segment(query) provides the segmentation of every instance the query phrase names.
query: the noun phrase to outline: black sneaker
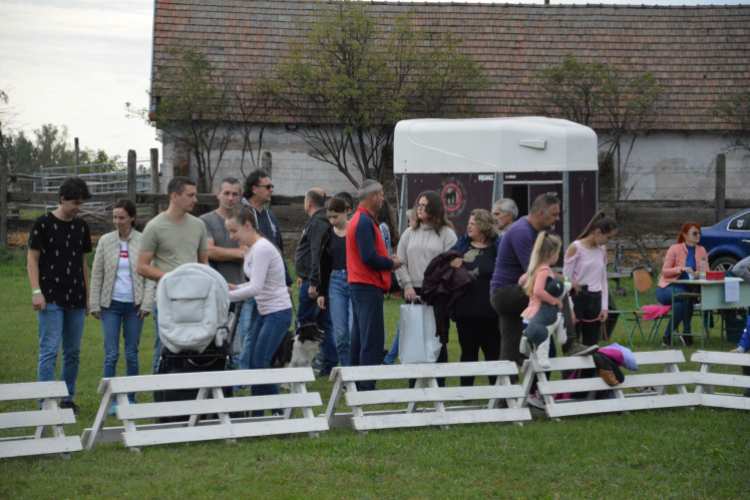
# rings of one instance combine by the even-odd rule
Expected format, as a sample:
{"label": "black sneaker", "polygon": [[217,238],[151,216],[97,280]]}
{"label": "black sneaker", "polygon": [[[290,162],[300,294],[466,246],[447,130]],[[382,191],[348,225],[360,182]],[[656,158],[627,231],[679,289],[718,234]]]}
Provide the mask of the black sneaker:
{"label": "black sneaker", "polygon": [[78,406],[72,401],[68,401],[66,402],[61,402],[59,406],[61,410],[62,409],[72,409],[75,417],[79,416],[80,412],[80,410]]}

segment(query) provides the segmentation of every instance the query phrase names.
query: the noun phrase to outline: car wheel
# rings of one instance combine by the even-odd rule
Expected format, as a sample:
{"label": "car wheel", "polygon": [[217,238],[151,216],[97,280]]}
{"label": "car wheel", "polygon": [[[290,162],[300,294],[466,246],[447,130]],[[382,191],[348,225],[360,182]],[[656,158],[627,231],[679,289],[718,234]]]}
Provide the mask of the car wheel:
{"label": "car wheel", "polygon": [[738,261],[734,257],[724,256],[717,259],[713,262],[711,266],[711,270],[716,271],[720,271],[724,272],[726,271],[730,271]]}

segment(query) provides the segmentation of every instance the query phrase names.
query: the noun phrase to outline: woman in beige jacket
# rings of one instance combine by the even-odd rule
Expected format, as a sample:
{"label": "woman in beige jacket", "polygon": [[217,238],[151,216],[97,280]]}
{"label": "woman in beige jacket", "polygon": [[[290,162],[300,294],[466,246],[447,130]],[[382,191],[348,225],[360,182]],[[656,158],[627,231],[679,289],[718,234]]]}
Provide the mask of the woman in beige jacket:
{"label": "woman in beige jacket", "polygon": [[[104,378],[116,377],[116,366],[119,356],[119,342],[121,329],[124,339],[127,376],[137,376],[139,372],[138,353],[144,318],[151,312],[153,306],[155,287],[153,282],[138,275],[136,269],[141,233],[134,228],[136,213],[135,205],[130,200],[122,199],[117,202],[113,210],[113,220],[116,230],[101,237],[97,246],[93,267],[90,288],[91,315],[102,322],[105,354],[104,369]],[[134,403],[134,394],[127,394],[130,402]],[[109,414],[115,413],[113,404]]]}

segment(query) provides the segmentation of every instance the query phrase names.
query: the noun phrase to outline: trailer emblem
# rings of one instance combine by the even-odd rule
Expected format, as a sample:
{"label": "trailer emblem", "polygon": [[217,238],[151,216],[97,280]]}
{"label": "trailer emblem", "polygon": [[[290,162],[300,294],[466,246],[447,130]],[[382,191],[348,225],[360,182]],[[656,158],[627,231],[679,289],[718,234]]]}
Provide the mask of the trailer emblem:
{"label": "trailer emblem", "polygon": [[466,204],[466,192],[462,183],[457,179],[453,177],[449,177],[440,186],[441,197],[445,206],[448,217],[453,218],[459,216],[465,208]]}

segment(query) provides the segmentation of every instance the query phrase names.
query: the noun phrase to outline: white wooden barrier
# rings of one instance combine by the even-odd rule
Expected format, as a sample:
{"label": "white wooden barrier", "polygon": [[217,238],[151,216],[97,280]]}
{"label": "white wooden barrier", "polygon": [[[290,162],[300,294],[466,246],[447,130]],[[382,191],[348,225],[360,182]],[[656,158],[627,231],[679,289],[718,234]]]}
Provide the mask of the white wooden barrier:
{"label": "white wooden barrier", "polygon": [[[289,368],[285,369],[254,370],[156,375],[102,379],[98,390],[103,396],[93,427],[84,431],[82,438],[87,449],[92,449],[99,443],[122,440],[125,446],[137,452],[141,446],[222,439],[232,442],[238,438],[309,432],[311,437],[317,437],[317,432],[329,430],[325,418],[315,418],[311,407],[323,406],[319,393],[307,393],[306,384],[315,380],[312,368]],[[130,404],[126,393],[198,389],[197,400]],[[274,384],[291,384],[291,393],[265,396],[224,398],[222,387]],[[249,418],[230,418],[231,413],[284,408],[284,416]],[[135,420],[181,416],[190,415],[189,421],[163,424],[136,425]],[[114,397],[118,403],[116,407],[117,418],[123,422],[123,427],[103,427]],[[200,421],[199,416],[218,413],[218,420]],[[303,418],[292,418],[297,407],[302,410]],[[207,399],[210,394],[214,399]]]}
{"label": "white wooden barrier", "polygon": [[711,365],[718,365],[741,367],[750,367],[750,355],[746,353],[706,352],[695,352],[691,358],[691,362],[701,364],[696,390],[703,406],[746,410],[750,410],[750,399],[740,394],[715,393],[714,386],[740,388],[745,389],[750,388],[750,377],[737,374],[731,374],[711,373]]}
{"label": "white wooden barrier", "polygon": [[[541,369],[534,357],[524,363],[523,370],[526,374],[523,382],[524,394],[528,395],[534,374],[539,378],[538,391],[544,400],[548,417],[557,419],[568,416],[665,408],[699,406],[701,402],[699,395],[687,392],[686,384],[695,384],[699,375],[695,372],[680,372],[677,364],[686,362],[682,351],[666,351],[640,352],[634,353],[638,367],[652,365],[664,365],[664,371],[660,373],[638,374],[638,372],[626,372],[624,382],[615,386],[608,386],[596,372],[594,378],[570,380],[548,381],[546,373],[553,371],[591,369],[595,368],[593,357],[589,356],[557,358],[550,360],[551,368]],[[554,394],[575,393],[589,392],[586,400],[577,399],[555,400]],[[597,391],[613,390],[615,399],[594,400]],[[657,390],[637,393],[624,393],[629,389],[647,388],[652,387]],[[678,394],[667,394],[668,386],[675,386]],[[526,406],[527,402],[525,396],[521,406]]]}
{"label": "white wooden barrier", "polygon": [[[35,435],[12,437],[0,439],[0,458],[14,457],[60,453],[62,458],[69,458],[69,453],[82,450],[81,439],[77,436],[65,436],[62,425],[75,424],[75,416],[72,409],[60,409],[55,398],[68,396],[67,388],[64,382],[43,382],[0,385],[0,402],[43,399],[43,405],[41,410],[7,413],[0,414],[0,430],[36,427]],[[44,437],[48,434],[47,427],[51,428],[52,438]]]}
{"label": "white wooden barrier", "polygon": [[[389,428],[431,426],[438,425],[445,429],[450,425],[459,424],[501,422],[514,422],[520,425],[522,421],[532,419],[528,408],[520,408],[518,401],[522,394],[520,385],[511,385],[510,376],[518,374],[517,367],[514,363],[496,361],[490,362],[367,366],[334,368],[330,379],[334,384],[326,415],[330,427],[345,427],[352,426],[359,431],[365,431]],[[466,377],[497,376],[496,384],[489,386],[459,387],[438,387],[437,379],[444,377]],[[411,389],[391,389],[359,392],[355,383],[370,380],[381,381],[416,379],[415,387]],[[380,411],[363,411],[365,405],[408,404],[406,409]],[[475,400],[489,400],[485,406],[445,406],[445,402],[465,402]],[[352,409],[351,413],[334,413],[345,389],[346,404]],[[431,403],[433,408],[418,409],[418,404]],[[501,406],[501,400],[507,403]]]}

